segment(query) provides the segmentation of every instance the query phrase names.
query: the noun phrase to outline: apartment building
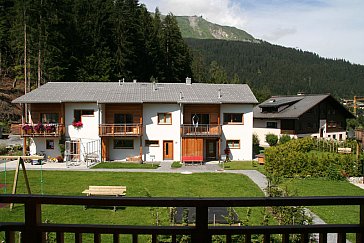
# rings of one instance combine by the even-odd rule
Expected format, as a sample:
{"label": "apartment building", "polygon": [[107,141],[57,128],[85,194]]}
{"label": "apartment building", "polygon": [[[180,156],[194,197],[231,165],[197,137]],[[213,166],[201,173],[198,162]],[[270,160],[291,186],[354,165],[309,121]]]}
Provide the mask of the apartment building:
{"label": "apartment building", "polygon": [[[198,161],[219,160],[228,147],[230,151],[230,160],[250,160],[252,156],[253,106],[258,102],[248,86],[244,84],[212,84],[192,83],[190,79],[186,79],[186,83],[151,83],[127,82],[50,82],[12,101],[22,105],[23,109],[22,123],[18,127],[19,132],[28,146],[31,154],[44,153],[48,156],[54,157],[64,155],[66,160],[76,160],[83,161],[91,157],[101,161],[120,161],[131,160],[154,161]],[[61,148],[59,144],[65,144],[65,152]]]}

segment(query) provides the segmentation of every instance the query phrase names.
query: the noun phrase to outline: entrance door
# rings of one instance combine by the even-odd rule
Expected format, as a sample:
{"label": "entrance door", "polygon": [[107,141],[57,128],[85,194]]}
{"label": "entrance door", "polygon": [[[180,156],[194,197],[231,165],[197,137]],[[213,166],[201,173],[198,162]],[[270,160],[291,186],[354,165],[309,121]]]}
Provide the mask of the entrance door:
{"label": "entrance door", "polygon": [[163,159],[166,160],[173,160],[173,141],[163,141]]}
{"label": "entrance door", "polygon": [[216,140],[206,140],[206,158],[209,159],[216,159]]}

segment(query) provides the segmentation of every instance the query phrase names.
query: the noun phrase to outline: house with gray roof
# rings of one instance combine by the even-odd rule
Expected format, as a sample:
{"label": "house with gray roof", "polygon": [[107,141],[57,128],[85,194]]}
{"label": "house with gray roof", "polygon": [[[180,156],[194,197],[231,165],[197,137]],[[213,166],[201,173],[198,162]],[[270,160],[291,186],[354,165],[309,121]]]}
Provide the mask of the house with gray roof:
{"label": "house with gray roof", "polygon": [[355,116],[349,111],[333,97],[329,94],[322,94],[320,95],[306,95],[284,96],[273,96],[269,99],[254,107],[254,132],[258,137],[262,146],[267,146],[265,139],[266,134],[274,134],[279,137],[284,134],[290,135],[292,137],[296,138],[308,136],[340,140],[346,140],[346,119],[351,118]]}
{"label": "house with gray roof", "polygon": [[[63,156],[66,161],[164,161],[168,160],[188,162],[200,162],[210,160],[219,160],[228,148],[230,159],[239,160],[251,160],[252,153],[253,107],[258,103],[254,95],[248,86],[244,84],[211,84],[193,83],[188,78],[185,83],[101,82],[50,82],[14,100],[13,103],[21,104],[24,112],[22,124],[19,124],[17,132],[23,137],[25,142],[29,140],[30,154],[42,153],[52,157]],[[65,145],[64,155],[60,153],[59,144]]]}

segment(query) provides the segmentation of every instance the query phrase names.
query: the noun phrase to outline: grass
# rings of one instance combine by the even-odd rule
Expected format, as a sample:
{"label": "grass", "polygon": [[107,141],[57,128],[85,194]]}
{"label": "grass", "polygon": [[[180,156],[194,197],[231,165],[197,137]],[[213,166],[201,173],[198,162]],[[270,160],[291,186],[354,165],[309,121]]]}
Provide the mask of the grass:
{"label": "grass", "polygon": [[264,165],[257,164],[259,163],[255,161],[230,161],[232,162],[227,162],[223,164],[221,162],[220,167],[224,167],[225,170],[257,170],[265,174]]}
{"label": "grass", "polygon": [[182,163],[179,161],[175,161],[171,164],[171,168],[181,168],[182,167]]}
{"label": "grass", "polygon": [[[77,196],[82,195],[82,191],[90,185],[125,185],[127,188],[127,197],[261,197],[264,195],[257,186],[249,179],[245,176],[233,174],[207,173],[198,173],[189,175],[161,173],[106,172],[98,171],[76,172],[64,171],[43,171],[43,186],[45,194],[56,195],[73,195]],[[155,221],[151,212],[152,208],[146,207],[130,207],[122,208],[114,212],[110,209],[91,208],[86,210],[81,206],[46,205],[42,206],[43,212],[42,217],[43,221],[48,220],[52,223],[69,223],[76,224],[81,223],[96,224],[152,225]],[[16,204],[14,210],[10,212],[9,208],[0,208],[0,222],[9,222],[24,221],[24,207]],[[33,194],[39,194],[41,187],[41,175],[40,171],[28,171],[29,180]],[[250,220],[250,225],[259,225],[263,220],[262,208],[253,208]],[[159,210],[160,219],[162,225],[168,225],[168,212],[166,208],[155,208],[152,210]],[[18,193],[26,193],[25,184],[22,176],[19,176]],[[247,208],[235,208],[242,219],[246,217]],[[7,171],[7,183],[12,183],[12,179],[14,175],[14,171]],[[85,235],[84,242],[92,242],[91,236]],[[0,183],[3,183],[4,173],[0,171]],[[130,242],[129,236],[122,236],[123,241]],[[71,242],[71,236],[67,236],[66,242]],[[148,242],[147,237],[141,241]],[[8,191],[10,191],[11,186],[8,186]],[[106,239],[105,242],[112,241]]]}
{"label": "grass", "polygon": [[102,162],[91,168],[94,169],[156,169],[159,167],[159,163],[152,163],[154,164],[148,163],[144,164],[134,163],[114,162]]}
{"label": "grass", "polygon": [[[330,180],[323,178],[306,178],[304,179],[291,179],[284,182],[282,186],[287,186],[288,190],[297,194],[297,196],[364,196],[364,190],[346,181],[336,181]],[[334,224],[359,224],[359,206],[313,206],[308,208],[311,210],[327,223]],[[348,239],[355,243],[355,239],[353,235],[349,235]]]}

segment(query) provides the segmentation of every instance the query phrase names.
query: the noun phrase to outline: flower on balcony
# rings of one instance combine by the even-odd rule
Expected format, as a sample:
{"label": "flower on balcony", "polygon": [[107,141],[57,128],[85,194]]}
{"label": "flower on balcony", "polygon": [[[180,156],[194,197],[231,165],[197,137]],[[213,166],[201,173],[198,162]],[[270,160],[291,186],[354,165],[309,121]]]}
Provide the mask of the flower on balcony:
{"label": "flower on balcony", "polygon": [[81,128],[83,125],[84,124],[80,121],[76,121],[78,122],[73,122],[72,125],[76,128]]}
{"label": "flower on balcony", "polygon": [[31,125],[27,124],[26,124],[22,126],[22,129],[27,132],[28,131],[32,130],[33,128]]}
{"label": "flower on balcony", "polygon": [[48,133],[55,132],[56,130],[56,129],[55,125],[52,125],[48,124],[46,125],[45,126],[45,131]]}
{"label": "flower on balcony", "polygon": [[45,130],[45,128],[43,124],[39,122],[38,124],[34,126],[34,131],[38,133],[40,132],[44,132]]}

